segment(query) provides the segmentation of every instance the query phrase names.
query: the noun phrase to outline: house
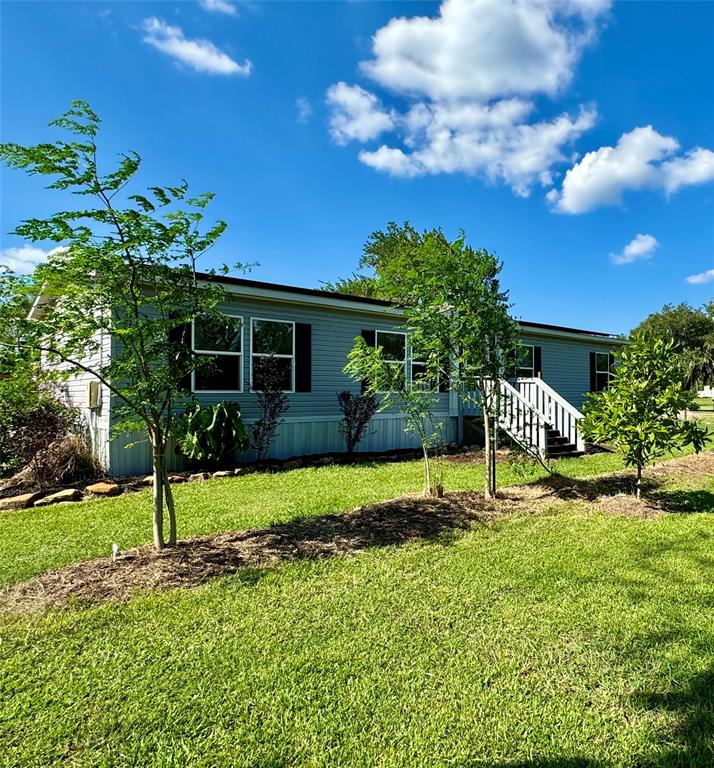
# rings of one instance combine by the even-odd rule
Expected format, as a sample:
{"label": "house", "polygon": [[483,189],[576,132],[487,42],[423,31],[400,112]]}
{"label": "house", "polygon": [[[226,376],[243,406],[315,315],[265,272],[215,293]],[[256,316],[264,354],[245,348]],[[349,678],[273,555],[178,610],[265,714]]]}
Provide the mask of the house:
{"label": "house", "polygon": [[[402,322],[400,310],[386,301],[225,276],[220,278],[227,296],[219,309],[235,321],[235,333],[230,346],[211,338],[210,328],[194,325],[191,342],[196,353],[217,355],[215,372],[209,376],[193,373],[191,386],[196,398],[207,406],[222,400],[238,400],[246,424],[259,417],[254,390],[259,388],[253,363],[262,356],[271,354],[282,362],[289,407],[271,451],[275,458],[343,451],[337,392],[348,389],[358,393],[360,386],[341,372],[357,336],[362,335],[368,343],[382,346],[387,357],[404,364],[407,377],[417,374],[419,363],[411,359],[408,337],[398,328]],[[612,347],[619,341],[610,334],[530,322],[520,322],[523,349],[516,381],[501,381],[502,404],[501,427],[517,440],[531,445],[544,454],[573,454],[585,448],[577,428],[585,393],[605,388],[612,372]],[[149,446],[136,435],[126,435],[110,440],[110,426],[117,402],[107,389],[87,374],[70,379],[66,385],[71,402],[82,411],[100,459],[108,472],[117,476],[147,473],[150,469]],[[377,451],[416,447],[414,436],[405,432],[403,416],[392,408],[375,416],[368,434],[357,450]],[[470,441],[470,428],[477,415],[474,407],[443,386],[434,415],[443,424],[445,442]],[[105,338],[98,354],[110,356],[114,348],[113,339]]]}

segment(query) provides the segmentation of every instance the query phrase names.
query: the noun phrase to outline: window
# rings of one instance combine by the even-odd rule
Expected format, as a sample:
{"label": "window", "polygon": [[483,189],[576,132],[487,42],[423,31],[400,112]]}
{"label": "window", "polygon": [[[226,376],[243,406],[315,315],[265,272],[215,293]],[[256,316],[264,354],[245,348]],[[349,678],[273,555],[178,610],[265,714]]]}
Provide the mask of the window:
{"label": "window", "polygon": [[381,331],[377,330],[375,336],[375,346],[382,349],[382,357],[395,371],[400,370],[402,376],[406,377],[406,333],[401,332]]}
{"label": "window", "polygon": [[607,353],[595,353],[595,391],[598,392],[606,389],[609,384],[612,373],[610,365],[610,355]]}
{"label": "window", "polygon": [[263,387],[261,366],[257,363],[263,358],[272,357],[276,362],[281,382],[282,392],[294,392],[295,322],[253,318],[251,328],[251,391],[261,391]]}
{"label": "window", "polygon": [[517,362],[516,373],[518,378],[533,378],[535,374],[535,350],[534,345],[519,345],[517,352],[518,357]]}
{"label": "window", "polygon": [[242,336],[243,322],[241,317],[224,314],[207,314],[196,317],[192,325],[192,340],[193,350],[199,357],[212,358],[213,366],[205,370],[195,370],[192,375],[194,392],[242,392]]}

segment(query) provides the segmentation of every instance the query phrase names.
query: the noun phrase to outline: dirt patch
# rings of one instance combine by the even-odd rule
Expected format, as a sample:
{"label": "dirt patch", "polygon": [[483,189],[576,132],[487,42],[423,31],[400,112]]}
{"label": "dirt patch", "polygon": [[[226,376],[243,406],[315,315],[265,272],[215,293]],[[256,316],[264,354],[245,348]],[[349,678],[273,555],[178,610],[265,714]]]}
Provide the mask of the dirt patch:
{"label": "dirt patch", "polygon": [[714,510],[714,494],[708,491],[667,491],[666,484],[670,477],[688,475],[699,477],[714,475],[714,453],[667,461],[647,471],[641,500],[632,495],[633,472],[623,472],[578,479],[553,475],[537,483],[501,488],[498,500],[486,501],[476,492],[449,493],[442,499],[408,496],[356,509],[344,514],[297,520],[257,530],[238,531],[184,540],[176,546],[159,551],[147,546],[121,553],[116,562],[105,558],[74,564],[9,587],[0,593],[0,609],[16,611],[35,611],[62,606],[74,600],[91,603],[128,599],[139,591],[197,586],[212,578],[238,572],[259,572],[293,560],[351,554],[370,547],[397,545],[416,540],[428,540],[454,534],[510,514],[534,514],[575,502],[592,505],[595,510],[621,515],[649,517],[668,511],[680,512]]}
{"label": "dirt patch", "polygon": [[433,539],[448,533],[466,529],[477,522],[487,523],[513,507],[507,499],[487,503],[475,494],[461,493],[438,499],[410,496],[358,509],[348,513],[293,521],[263,529],[233,532],[184,540],[176,546],[159,551],[149,546],[134,549],[120,555],[116,561],[106,558],[71,565],[7,588],[0,595],[0,607],[24,611],[62,605],[73,599],[90,602],[127,599],[140,590],[196,586],[212,578],[245,569],[262,569],[299,559],[349,554],[370,547],[402,544],[412,540]]}
{"label": "dirt patch", "polygon": [[674,459],[664,461],[646,469],[646,474],[652,476],[684,476],[696,478],[714,478],[714,452],[710,451],[706,451],[699,454],[694,454]]}

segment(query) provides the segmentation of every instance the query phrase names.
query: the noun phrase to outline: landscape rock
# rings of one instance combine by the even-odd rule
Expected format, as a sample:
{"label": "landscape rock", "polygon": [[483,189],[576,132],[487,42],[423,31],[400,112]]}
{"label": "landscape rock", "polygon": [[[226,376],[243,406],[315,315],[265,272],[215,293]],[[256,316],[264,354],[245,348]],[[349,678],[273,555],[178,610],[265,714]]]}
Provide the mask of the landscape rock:
{"label": "landscape rock", "polygon": [[27,508],[34,505],[35,502],[44,496],[42,492],[34,492],[32,493],[27,493],[11,497],[0,499],[0,511],[14,510]]}
{"label": "landscape rock", "polygon": [[153,484],[153,475],[148,475],[141,479],[139,482],[140,485],[148,486],[152,486]]}
{"label": "landscape rock", "polygon": [[74,502],[81,501],[83,497],[82,492],[77,489],[70,488],[62,490],[44,497],[34,502],[34,507],[39,507],[64,502]]}
{"label": "landscape rock", "polygon": [[293,460],[283,463],[283,470],[289,471],[299,469],[303,466],[302,461],[298,460]]}
{"label": "landscape rock", "polygon": [[256,468],[249,466],[244,467],[239,467],[234,470],[234,475],[237,476],[252,474],[256,472]]}
{"label": "landscape rock", "polygon": [[187,482],[187,477],[183,475],[177,474],[169,475],[169,481],[174,484]]}
{"label": "landscape rock", "polygon": [[330,457],[323,457],[316,460],[315,464],[319,466],[328,466],[334,464],[334,459]]}
{"label": "landscape rock", "polygon": [[114,496],[122,494],[122,488],[114,482],[97,482],[86,487],[85,492],[95,495],[102,496]]}
{"label": "landscape rock", "polygon": [[188,482],[194,482],[207,480],[211,476],[206,472],[201,472],[199,473],[194,473],[188,476]]}
{"label": "landscape rock", "polygon": [[234,472],[227,470],[223,470],[219,471],[216,471],[211,474],[211,477],[216,479],[221,478],[225,478],[234,476]]}

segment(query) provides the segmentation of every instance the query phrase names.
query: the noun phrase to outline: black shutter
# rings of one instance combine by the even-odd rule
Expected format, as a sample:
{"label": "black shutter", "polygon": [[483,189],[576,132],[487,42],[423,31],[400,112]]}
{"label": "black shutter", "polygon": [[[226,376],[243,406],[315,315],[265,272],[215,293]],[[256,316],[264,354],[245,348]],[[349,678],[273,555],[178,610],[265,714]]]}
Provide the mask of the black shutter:
{"label": "black shutter", "polygon": [[311,325],[304,323],[295,323],[295,392],[311,392],[312,353],[312,338]]}
{"label": "black shutter", "polygon": [[542,378],[542,350],[541,346],[534,346],[534,377],[538,378]]}
{"label": "black shutter", "polygon": [[[191,323],[176,325],[169,330],[168,338],[171,350],[171,364],[175,365],[181,370],[186,370],[191,354],[192,346],[191,331],[192,333]],[[179,384],[180,389],[187,392],[191,392],[191,373],[189,370],[185,375],[181,377]]]}
{"label": "black shutter", "polygon": [[[365,329],[361,331],[361,335],[367,345],[368,346],[374,348],[376,345],[376,330]],[[367,387],[367,383],[364,379],[361,383],[361,391],[364,393]]]}
{"label": "black shutter", "polygon": [[367,345],[374,348],[376,345],[376,330],[362,330],[361,335]]}
{"label": "black shutter", "polygon": [[596,367],[596,352],[590,352],[590,385],[589,392],[597,392]]}

